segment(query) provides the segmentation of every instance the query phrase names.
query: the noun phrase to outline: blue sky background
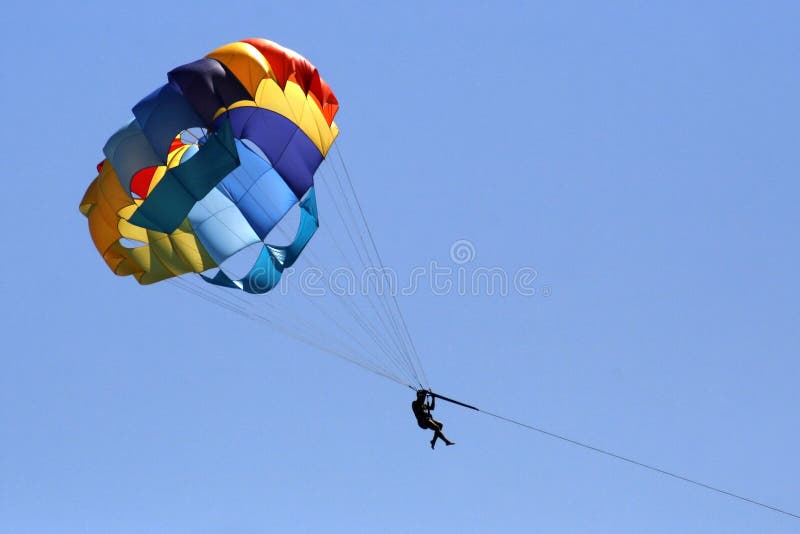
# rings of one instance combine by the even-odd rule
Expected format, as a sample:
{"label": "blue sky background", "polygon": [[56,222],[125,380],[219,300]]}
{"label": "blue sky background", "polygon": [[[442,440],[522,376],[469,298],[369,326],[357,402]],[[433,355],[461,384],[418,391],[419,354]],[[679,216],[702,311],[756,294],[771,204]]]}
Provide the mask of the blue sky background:
{"label": "blue sky background", "polygon": [[317,65],[340,98],[341,146],[385,262],[401,273],[434,260],[447,264],[452,242],[468,238],[478,251],[474,265],[537,269],[536,296],[438,296],[425,289],[399,299],[433,387],[489,410],[800,513],[800,466],[797,425],[800,329],[797,235],[798,222],[800,8],[793,2],[715,2],[369,3],[197,2],[189,4],[154,2],[18,3],[5,9],[2,37],[4,210],[0,322],[4,340],[0,366],[0,531],[9,533],[424,532],[797,532],[800,522],[545,437],[473,412],[443,405],[437,410],[457,446],[432,452],[409,412],[410,391],[167,286],[144,287],[110,274],[94,249],[78,206],[108,136],[127,119],[131,105],[165,80],[165,72],[240,37],[263,36],[300,51]]}

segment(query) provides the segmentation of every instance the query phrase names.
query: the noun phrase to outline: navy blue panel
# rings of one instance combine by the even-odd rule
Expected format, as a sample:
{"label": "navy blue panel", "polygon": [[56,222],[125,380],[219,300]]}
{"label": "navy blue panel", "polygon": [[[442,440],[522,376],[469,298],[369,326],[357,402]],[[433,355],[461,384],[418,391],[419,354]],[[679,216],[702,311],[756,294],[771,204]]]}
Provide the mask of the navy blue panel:
{"label": "navy blue panel", "polygon": [[240,100],[251,100],[252,98],[236,77],[231,73],[219,62],[213,59],[204,58],[174,69],[168,73],[168,79],[179,87],[196,112],[204,120],[204,126],[210,127],[215,114],[220,107],[226,107]]}
{"label": "navy blue panel", "polygon": [[175,84],[169,83],[156,90],[136,104],[133,108],[133,112],[146,137],[156,152],[165,163],[172,140],[182,131],[190,128],[204,126],[203,121],[194,111],[190,104]]}

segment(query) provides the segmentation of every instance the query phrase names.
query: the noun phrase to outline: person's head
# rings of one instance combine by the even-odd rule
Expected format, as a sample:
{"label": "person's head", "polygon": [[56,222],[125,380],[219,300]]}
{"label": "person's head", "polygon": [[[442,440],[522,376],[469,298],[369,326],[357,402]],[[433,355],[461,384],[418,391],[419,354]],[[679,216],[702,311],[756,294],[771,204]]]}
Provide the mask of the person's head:
{"label": "person's head", "polygon": [[417,390],[417,400],[422,401],[424,401],[427,395],[427,392],[424,390]]}

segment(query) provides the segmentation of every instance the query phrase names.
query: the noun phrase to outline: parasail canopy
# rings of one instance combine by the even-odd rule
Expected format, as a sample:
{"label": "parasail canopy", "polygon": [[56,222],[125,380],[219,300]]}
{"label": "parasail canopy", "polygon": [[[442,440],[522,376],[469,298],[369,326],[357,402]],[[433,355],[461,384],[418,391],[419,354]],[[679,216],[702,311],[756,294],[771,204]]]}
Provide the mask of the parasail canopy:
{"label": "parasail canopy", "polygon": [[[132,106],[133,119],[110,137],[103,148],[105,158],[98,166],[98,175],[87,190],[79,209],[88,218],[90,233],[97,248],[113,273],[133,276],[144,285],[188,273],[202,273],[208,283],[261,294],[275,287],[283,271],[295,262],[319,226],[313,176],[339,132],[333,120],[339,106],[336,97],[311,63],[295,52],[265,39],[249,39],[220,47],[205,57],[170,70],[166,83]],[[294,239],[285,246],[270,245],[266,237],[294,206],[300,206],[300,220]],[[245,276],[233,277],[220,266],[241,251],[260,243],[261,251]]]}

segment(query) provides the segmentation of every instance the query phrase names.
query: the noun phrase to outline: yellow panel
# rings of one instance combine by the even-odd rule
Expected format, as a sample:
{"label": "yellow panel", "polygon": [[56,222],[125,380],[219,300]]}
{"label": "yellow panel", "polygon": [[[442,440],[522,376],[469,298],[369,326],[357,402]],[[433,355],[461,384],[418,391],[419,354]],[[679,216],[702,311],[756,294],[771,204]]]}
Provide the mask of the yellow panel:
{"label": "yellow panel", "polygon": [[266,77],[274,78],[274,74],[267,60],[256,48],[249,44],[241,42],[226,44],[205,56],[219,61],[232,72],[252,96],[254,96],[262,79]]}
{"label": "yellow panel", "polygon": [[152,178],[148,187],[148,196],[152,192],[156,185],[162,180],[165,175],[167,170],[167,166],[158,166]]}
{"label": "yellow panel", "polygon": [[241,107],[256,107],[255,101],[251,100],[242,100],[234,103],[227,107],[220,107],[215,113],[212,120],[215,120],[221,115],[230,109]]}
{"label": "yellow panel", "polygon": [[98,202],[96,201],[97,195],[97,188],[98,178],[92,181],[80,203],[79,209],[84,216],[88,216],[94,206]]}
{"label": "yellow panel", "polygon": [[[150,283],[188,272],[200,272],[217,266],[191,231],[191,225],[186,221],[171,234],[147,230],[131,224],[126,219],[134,213],[138,202],[125,191],[111,165],[106,161],[99,175],[91,184],[81,202],[80,209],[88,218],[90,233],[97,248],[112,271],[120,275],[134,275],[140,283]],[[145,244],[132,248],[125,247],[119,241],[124,238],[132,239]]]}
{"label": "yellow panel", "polygon": [[175,232],[172,239],[177,251],[181,256],[192,272],[201,272],[217,265],[210,256],[194,234],[185,232]]}
{"label": "yellow panel", "polygon": [[287,101],[291,107],[295,123],[299,124],[301,121],[306,109],[307,98],[305,93],[299,85],[291,81],[287,81],[284,92],[286,96]]}
{"label": "yellow panel", "polygon": [[173,168],[177,166],[181,163],[181,159],[187,150],[191,147],[196,146],[193,144],[185,144],[178,148],[173,151],[168,155],[167,168]]}
{"label": "yellow panel", "polygon": [[310,94],[305,94],[300,86],[292,81],[287,81],[285,90],[282,90],[275,80],[270,78],[264,78],[259,85],[254,101],[250,100],[237,101],[226,108],[218,109],[214,118],[228,110],[243,107],[259,107],[273,111],[287,118],[299,126],[324,156],[328,151],[338,134],[338,128],[334,123],[329,126],[315,98]]}
{"label": "yellow panel", "polygon": [[256,106],[271,110],[291,120],[296,123],[297,119],[289,102],[284,92],[274,80],[266,79],[260,83],[255,99]]}

